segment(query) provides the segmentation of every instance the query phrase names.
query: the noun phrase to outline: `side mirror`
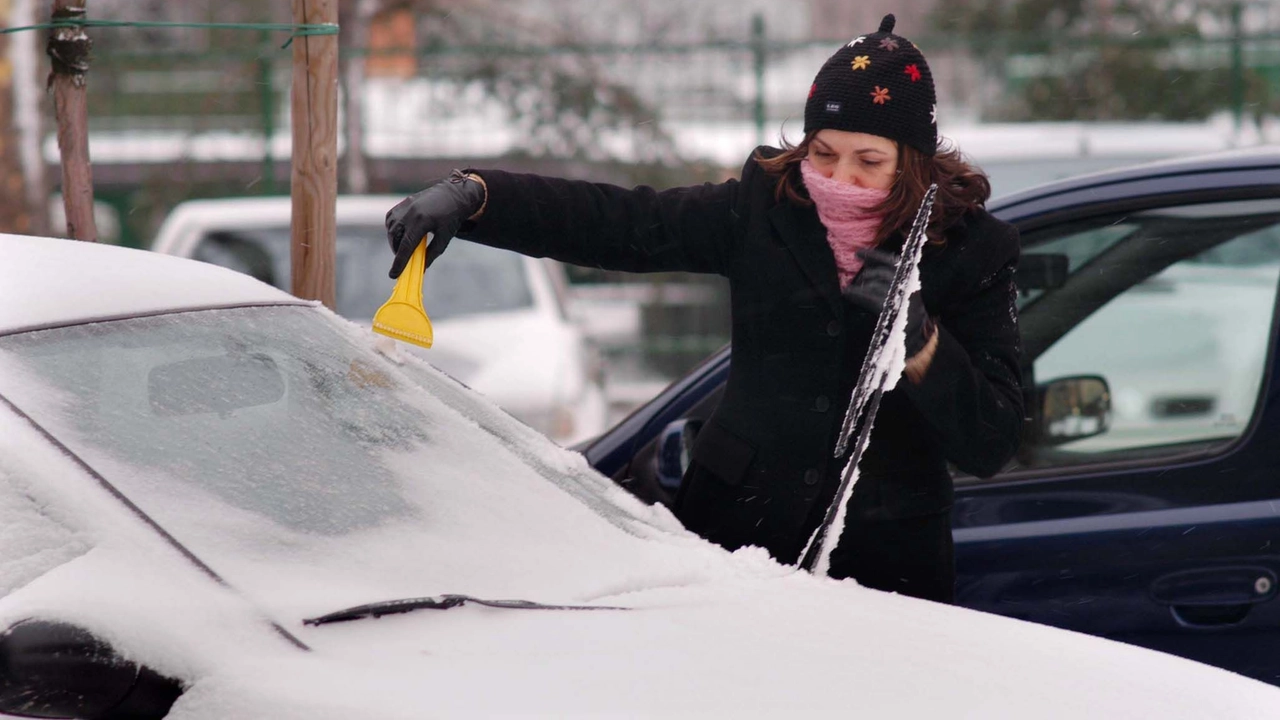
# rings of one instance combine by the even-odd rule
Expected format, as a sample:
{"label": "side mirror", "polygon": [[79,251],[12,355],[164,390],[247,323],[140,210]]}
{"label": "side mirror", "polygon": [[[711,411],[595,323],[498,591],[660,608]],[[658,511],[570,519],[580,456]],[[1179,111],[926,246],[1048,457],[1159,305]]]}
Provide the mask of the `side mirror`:
{"label": "side mirror", "polygon": [[1111,413],[1110,391],[1105,379],[1099,376],[1075,376],[1056,379],[1037,387],[1038,404],[1036,442],[1043,446],[1052,446],[1099,435],[1106,432],[1110,428]]}
{"label": "side mirror", "polygon": [[682,419],[668,424],[659,437],[657,457],[657,481],[663,488],[674,492],[680,487],[685,472],[690,465],[694,441],[702,425],[702,420]]}
{"label": "side mirror", "polygon": [[1046,290],[1061,287],[1067,280],[1069,265],[1069,258],[1064,254],[1026,253],[1019,257],[1015,272],[1015,279],[1019,290]]}
{"label": "side mirror", "polygon": [[98,720],[163,718],[184,690],[177,681],[161,676],[147,668],[120,658],[110,646],[83,629],[69,624],[27,619],[0,633],[0,714],[44,718],[76,718]]}

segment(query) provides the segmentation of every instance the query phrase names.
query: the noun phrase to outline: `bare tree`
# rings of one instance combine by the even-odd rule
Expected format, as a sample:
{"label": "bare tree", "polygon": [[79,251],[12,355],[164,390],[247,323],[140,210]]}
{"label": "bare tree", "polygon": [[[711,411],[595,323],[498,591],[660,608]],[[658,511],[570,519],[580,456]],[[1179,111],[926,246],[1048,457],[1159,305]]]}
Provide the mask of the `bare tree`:
{"label": "bare tree", "polygon": [[[1231,37],[1233,8],[1247,4],[1233,0],[1070,0],[954,0],[935,9],[934,22],[939,31],[959,34],[1001,87],[1006,86],[1005,73],[1011,55],[1035,62],[1039,69],[1023,78],[986,113],[993,120],[1039,120],[1202,119],[1237,102],[1254,106],[1262,113],[1271,102],[1269,86],[1259,73],[1242,68],[1234,76],[1230,64],[1200,51]],[[1237,97],[1230,89],[1239,82]]]}
{"label": "bare tree", "polygon": [[[364,148],[362,88],[364,80],[367,56],[349,51],[340,53],[341,72],[344,89],[344,113],[346,148],[344,159],[345,165],[345,188],[347,192],[359,194],[369,192],[369,179]],[[339,20],[343,48],[367,47],[371,22],[379,6],[378,0],[345,0],[339,4]]]}
{"label": "bare tree", "polygon": [[[0,87],[0,137],[14,139],[0,147],[0,181],[7,190],[0,200],[0,229],[10,232],[48,234],[49,191],[42,150],[41,110],[42,82],[39,74],[41,50],[38,46],[39,34],[28,32],[0,37],[0,56],[6,56],[12,70],[7,87]],[[16,0],[0,8],[3,24],[9,26],[25,26],[37,22],[37,0]]]}
{"label": "bare tree", "polygon": [[[424,74],[436,82],[479,83],[487,95],[503,103],[525,144],[524,150],[531,154],[604,159],[610,155],[601,139],[610,133],[615,148],[620,141],[630,145],[632,158],[651,161],[675,158],[671,138],[662,130],[657,110],[637,93],[633,83],[610,72],[604,56],[591,51],[589,45],[613,39],[581,35],[569,3],[559,0],[514,3],[489,0],[382,0],[381,10],[405,9],[413,13],[417,29],[417,51],[422,54]],[[457,54],[449,51],[464,48],[472,51]],[[669,26],[676,24],[668,17],[662,21]]]}

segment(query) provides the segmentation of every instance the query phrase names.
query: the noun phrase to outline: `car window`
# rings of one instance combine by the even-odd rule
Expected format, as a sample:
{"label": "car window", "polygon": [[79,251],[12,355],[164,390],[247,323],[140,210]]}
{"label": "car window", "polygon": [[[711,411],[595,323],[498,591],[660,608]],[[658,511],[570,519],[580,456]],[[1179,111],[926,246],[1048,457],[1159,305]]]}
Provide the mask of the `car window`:
{"label": "car window", "polygon": [[1020,320],[1037,384],[1043,387],[1059,378],[1101,376],[1109,389],[1110,421],[1104,432],[1063,443],[1031,441],[1024,451],[1023,463],[1041,467],[1123,459],[1142,459],[1226,446],[1244,433],[1257,408],[1268,355],[1280,268],[1280,201],[1267,200],[1174,207],[1121,216],[1098,217],[1071,227],[1042,230],[1023,239],[1027,252],[1057,252],[1070,257],[1070,273],[1064,286],[1037,294],[1025,301]]}
{"label": "car window", "polygon": [[[444,256],[428,270],[424,281],[423,302],[429,316],[439,320],[484,313],[504,312],[532,307],[533,300],[523,258],[514,253],[470,242],[453,242]],[[391,258],[387,245],[385,229],[375,226],[342,225],[337,229],[335,283],[337,313],[353,320],[368,320],[389,297],[393,283],[387,276]],[[286,227],[212,231],[199,242],[194,253],[194,258],[240,271],[287,291],[291,289],[290,230]]]}

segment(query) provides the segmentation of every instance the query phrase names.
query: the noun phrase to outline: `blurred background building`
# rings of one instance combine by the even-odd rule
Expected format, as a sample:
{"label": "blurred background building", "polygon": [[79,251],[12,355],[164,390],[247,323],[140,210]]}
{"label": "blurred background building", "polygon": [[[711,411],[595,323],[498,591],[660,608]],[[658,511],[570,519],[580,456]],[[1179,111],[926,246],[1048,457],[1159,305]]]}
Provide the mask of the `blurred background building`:
{"label": "blurred background building", "polygon": [[[755,145],[800,139],[804,99],[814,73],[839,44],[875,28],[886,11],[897,14],[897,30],[924,49],[939,88],[939,129],[990,174],[997,195],[1062,176],[1149,159],[1280,141],[1280,3],[1267,0],[948,0],[494,0],[341,0],[340,192],[408,194],[456,166],[492,167],[662,187],[734,177]],[[290,52],[281,48],[288,35],[267,31],[123,27],[90,29],[95,45],[89,77],[90,147],[104,240],[146,248],[175,205],[194,198],[288,195]],[[729,339],[723,286],[718,279],[674,275],[630,277],[588,269],[569,269],[571,310],[600,343],[620,398],[628,381],[645,394]],[[10,191],[0,203],[0,231],[59,233],[57,146],[52,134],[42,33],[0,36],[10,73],[0,73],[0,179]],[[92,0],[91,18],[187,22],[291,22],[289,4],[238,0]],[[0,21],[14,27],[47,19],[50,3],[40,0],[0,2]]]}

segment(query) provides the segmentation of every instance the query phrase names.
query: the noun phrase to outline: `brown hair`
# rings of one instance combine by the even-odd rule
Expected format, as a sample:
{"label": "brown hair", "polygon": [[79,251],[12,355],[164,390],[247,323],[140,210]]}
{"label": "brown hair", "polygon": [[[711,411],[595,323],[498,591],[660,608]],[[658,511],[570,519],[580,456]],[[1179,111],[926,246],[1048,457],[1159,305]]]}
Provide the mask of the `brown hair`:
{"label": "brown hair", "polygon": [[[875,240],[878,245],[897,230],[907,233],[925,193],[932,182],[939,186],[928,228],[930,242],[944,243],[943,233],[970,210],[984,205],[990,194],[990,183],[986,176],[963,159],[960,152],[940,137],[936,154],[930,157],[909,146],[899,143],[898,173],[885,200],[872,210],[885,214]],[[786,200],[802,206],[813,205],[801,180],[800,162],[807,157],[810,145],[817,131],[806,134],[802,142],[794,146],[784,140],[782,153],[768,159],[757,152],[755,159],[768,174],[780,177],[774,193],[778,201]]]}

